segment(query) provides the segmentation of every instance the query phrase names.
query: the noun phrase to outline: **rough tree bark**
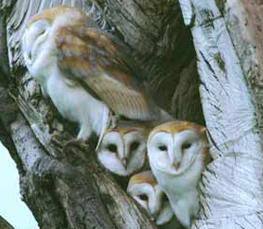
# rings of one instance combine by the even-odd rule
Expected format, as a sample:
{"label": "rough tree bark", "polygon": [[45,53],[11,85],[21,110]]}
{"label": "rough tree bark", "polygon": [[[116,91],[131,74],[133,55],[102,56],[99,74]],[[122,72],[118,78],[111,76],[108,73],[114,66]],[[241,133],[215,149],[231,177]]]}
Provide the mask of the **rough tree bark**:
{"label": "rough tree bark", "polygon": [[4,218],[0,216],[0,228],[3,229],[14,229]]}
{"label": "rough tree bark", "polygon": [[205,174],[201,188],[202,196],[202,210],[200,214],[200,220],[197,220],[193,228],[234,228],[263,228],[262,150],[262,123],[263,119],[262,100],[263,92],[262,88],[263,72],[263,29],[263,0],[228,0],[224,1],[218,0],[180,0],[185,24],[191,28],[198,60],[198,70],[201,80],[200,91],[206,124],[215,143],[211,150],[214,159]]}
{"label": "rough tree bark", "polygon": [[[134,202],[96,162],[92,145],[88,151],[74,148],[66,152],[61,151],[64,142],[68,139],[68,135],[74,136],[73,126],[65,120],[61,120],[48,100],[42,98],[38,86],[27,72],[24,66],[21,54],[21,38],[27,21],[34,14],[52,6],[61,5],[75,6],[86,12],[91,10],[94,16],[105,28],[104,18],[107,22],[106,28],[128,44],[134,51],[133,55],[142,65],[142,78],[150,83],[158,101],[161,105],[174,113],[177,117],[203,123],[203,119],[198,92],[197,75],[195,69],[195,56],[190,33],[184,26],[178,3],[167,0],[146,0],[140,3],[134,0],[121,1],[93,0],[94,8],[89,1],[79,0],[29,0],[7,1],[2,0],[0,4],[1,33],[0,54],[0,102],[0,139],[8,149],[18,166],[21,184],[21,192],[24,200],[32,211],[41,228],[78,228],[128,228],[132,229],[141,228],[156,228],[144,211],[137,206]],[[175,91],[184,83],[180,78],[185,75],[190,75],[195,81],[192,85],[193,93],[181,94]],[[193,106],[182,106],[183,96],[195,99],[187,102]],[[50,135],[54,130],[60,133],[55,138]],[[196,111],[193,116],[191,111]]]}
{"label": "rough tree bark", "polygon": [[[141,77],[150,83],[159,104],[171,112],[177,118],[203,123],[203,114],[198,89],[200,84],[201,97],[206,123],[213,139],[211,152],[214,160],[205,172],[201,188],[201,197],[202,207],[199,218],[193,228],[260,228],[262,224],[262,124],[262,77],[263,69],[262,58],[263,54],[262,33],[262,21],[260,1],[214,0],[182,0],[178,1],[164,0],[113,0],[92,0],[96,7],[92,11],[96,18],[104,18],[107,22],[106,28],[128,44],[134,51],[134,58],[141,62],[142,70]],[[91,2],[83,0],[23,0],[11,1],[1,0],[0,6],[0,139],[8,149],[19,169],[22,195],[42,228],[155,228],[147,215],[138,207],[103,169],[98,166],[91,146],[89,152],[74,148],[67,152],[62,153],[61,147],[67,137],[64,133],[73,135],[72,125],[58,117],[51,104],[40,96],[39,88],[25,70],[21,56],[21,39],[27,20],[36,13],[53,6],[61,4],[75,6],[87,12],[91,9]],[[51,138],[51,132],[58,128],[60,138]],[[180,11],[180,5],[184,16],[185,28]],[[54,129],[54,122],[62,122],[63,126],[56,124]],[[197,68],[194,46],[197,54]]]}

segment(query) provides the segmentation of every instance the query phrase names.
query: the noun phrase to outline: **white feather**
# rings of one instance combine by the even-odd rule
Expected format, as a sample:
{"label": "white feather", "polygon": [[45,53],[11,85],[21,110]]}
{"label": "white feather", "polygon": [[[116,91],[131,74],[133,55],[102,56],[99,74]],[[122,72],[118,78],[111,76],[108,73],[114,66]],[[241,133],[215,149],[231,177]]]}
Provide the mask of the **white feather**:
{"label": "white feather", "polygon": [[[175,214],[178,219],[185,227],[190,228],[191,224],[191,218],[197,215],[199,208],[199,202],[197,188],[204,166],[202,161],[201,154],[202,147],[197,134],[192,130],[185,130],[178,133],[157,132],[148,143],[148,155],[151,168],[159,184],[164,190],[169,200]],[[188,141],[191,145],[186,149],[182,149],[182,145]],[[166,146],[165,150],[160,150],[159,146]],[[175,168],[175,162],[180,164],[179,168]]]}
{"label": "white feather", "polygon": [[[25,32],[23,39],[23,51],[25,62],[31,75],[32,75],[41,86],[45,94],[49,95],[52,101],[62,116],[72,121],[79,123],[80,129],[77,139],[87,140],[93,132],[99,136],[105,127],[105,114],[109,114],[109,108],[102,102],[93,97],[79,85],[71,85],[67,82],[67,78],[60,72],[57,64],[56,49],[54,42],[53,32],[56,28],[57,24],[51,26],[46,20],[41,20],[33,23]],[[58,20],[57,23],[62,22]]]}
{"label": "white feather", "polygon": [[[104,167],[108,169],[112,172],[121,176],[126,176],[130,175],[139,170],[143,167],[145,161],[146,155],[146,138],[142,132],[138,131],[132,131],[128,133],[123,136],[115,130],[111,131],[113,132],[109,132],[104,135],[100,145],[97,152],[98,160],[102,163]],[[138,147],[132,153],[130,147],[133,142],[137,142],[139,143]],[[111,152],[108,148],[110,144],[114,145],[116,148],[116,152]],[[127,160],[127,165],[125,166],[122,161],[123,159]]]}
{"label": "white feather", "polygon": [[[172,209],[169,203],[166,199],[163,198],[165,194],[163,190],[158,184],[154,185],[151,184],[146,181],[145,182],[139,183],[130,183],[127,189],[127,192],[146,210],[150,215],[157,225],[161,225],[165,224],[169,222],[174,218],[174,214]],[[147,197],[147,199],[142,199],[142,195]],[[135,176],[140,176],[140,174],[136,174]]]}

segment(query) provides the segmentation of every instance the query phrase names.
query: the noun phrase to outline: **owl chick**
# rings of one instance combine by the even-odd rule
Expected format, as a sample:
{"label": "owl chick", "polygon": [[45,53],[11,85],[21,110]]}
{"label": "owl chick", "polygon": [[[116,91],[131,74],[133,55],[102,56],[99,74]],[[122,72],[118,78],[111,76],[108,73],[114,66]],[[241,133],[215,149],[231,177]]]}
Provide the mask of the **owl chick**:
{"label": "owl chick", "polygon": [[156,127],[150,133],[147,144],[148,156],[151,169],[157,180],[159,185],[163,188],[168,198],[172,208],[177,218],[184,227],[190,228],[192,218],[197,216],[199,209],[199,199],[197,189],[201,174],[209,160],[209,150],[205,127],[193,123],[181,121],[176,121],[172,122],[169,122]]}
{"label": "owl chick", "polygon": [[140,173],[133,175],[130,179],[128,186],[127,191],[152,217],[155,222],[160,228],[164,228],[166,229],[170,228],[177,229],[182,228],[182,227],[175,217],[168,200],[164,192],[157,182],[151,171],[145,171]]}
{"label": "owl chick", "polygon": [[168,115],[152,102],[143,85],[137,78],[135,71],[137,69],[129,56],[130,52],[128,48],[111,35],[101,30],[91,18],[87,17],[77,9],[70,7],[59,6],[54,8],[48,9],[42,13],[34,16],[29,20],[22,39],[22,47],[25,63],[30,73],[41,86],[43,93],[49,96],[61,115],[66,118],[79,124],[80,128],[77,139],[87,140],[93,132],[98,135],[103,132],[110,110],[116,114],[130,119],[143,120],[159,119],[160,117]]}
{"label": "owl chick", "polygon": [[113,173],[122,176],[128,176],[134,173],[139,170],[144,166],[147,166],[148,162],[146,154],[146,149],[148,133],[149,130],[144,125],[140,125],[120,125],[119,127],[112,129],[108,129],[105,131],[100,144],[97,151],[97,156],[102,165]]}

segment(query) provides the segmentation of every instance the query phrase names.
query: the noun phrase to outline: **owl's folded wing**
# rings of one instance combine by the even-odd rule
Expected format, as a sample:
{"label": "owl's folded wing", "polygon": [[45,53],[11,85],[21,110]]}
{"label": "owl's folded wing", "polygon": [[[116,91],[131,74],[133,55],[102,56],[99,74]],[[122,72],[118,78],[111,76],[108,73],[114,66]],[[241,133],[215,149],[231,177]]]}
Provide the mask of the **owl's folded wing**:
{"label": "owl's folded wing", "polygon": [[57,33],[56,40],[58,63],[60,70],[67,79],[69,81],[82,84],[85,89],[102,100],[116,113],[131,119],[146,120],[156,119],[157,111],[158,110],[146,92],[143,85],[134,76],[135,69],[128,64],[129,63],[126,46],[117,41],[114,37],[107,33],[95,28],[84,28],[76,29],[72,27],[60,28]]}

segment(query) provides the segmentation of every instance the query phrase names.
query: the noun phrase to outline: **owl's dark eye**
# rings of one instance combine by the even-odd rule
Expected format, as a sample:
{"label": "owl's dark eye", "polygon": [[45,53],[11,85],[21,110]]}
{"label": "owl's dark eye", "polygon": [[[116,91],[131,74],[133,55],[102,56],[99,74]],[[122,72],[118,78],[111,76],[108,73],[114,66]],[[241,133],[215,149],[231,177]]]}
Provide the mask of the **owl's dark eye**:
{"label": "owl's dark eye", "polygon": [[137,150],[140,144],[138,141],[133,141],[135,142],[132,142],[130,146],[130,150],[133,151]]}
{"label": "owl's dark eye", "polygon": [[148,196],[144,194],[140,195],[139,194],[139,198],[144,201],[148,201]]}
{"label": "owl's dark eye", "polygon": [[167,146],[163,145],[160,145],[159,147],[158,145],[158,149],[161,151],[167,151]]}
{"label": "owl's dark eye", "polygon": [[185,142],[187,143],[183,143],[182,148],[183,150],[187,149],[191,147],[191,143]]}
{"label": "owl's dark eye", "polygon": [[107,147],[107,149],[111,152],[116,153],[117,151],[117,146],[114,144],[109,144]]}
{"label": "owl's dark eye", "polygon": [[44,34],[45,32],[45,30],[43,30],[39,32],[38,36],[40,36]]}

